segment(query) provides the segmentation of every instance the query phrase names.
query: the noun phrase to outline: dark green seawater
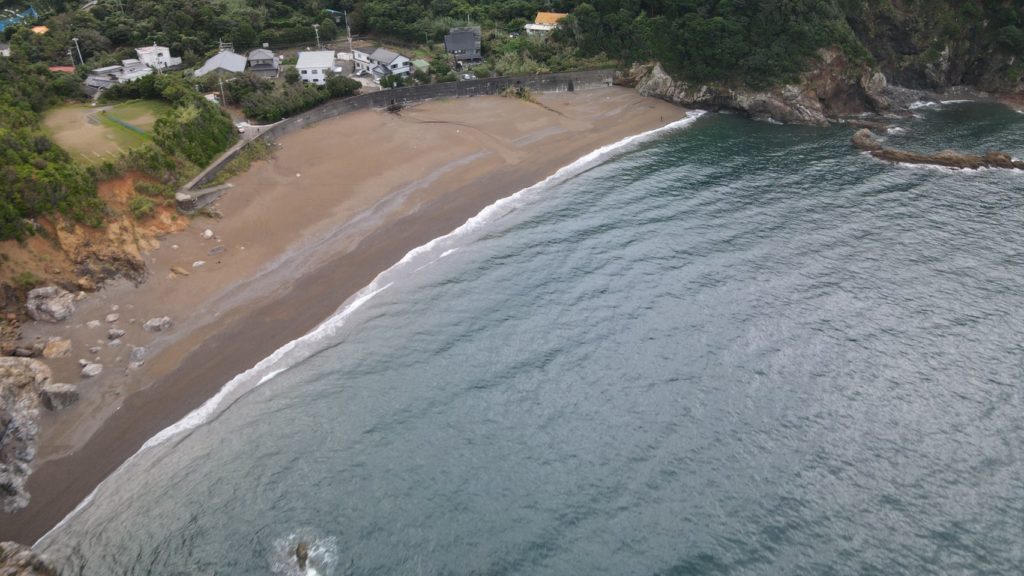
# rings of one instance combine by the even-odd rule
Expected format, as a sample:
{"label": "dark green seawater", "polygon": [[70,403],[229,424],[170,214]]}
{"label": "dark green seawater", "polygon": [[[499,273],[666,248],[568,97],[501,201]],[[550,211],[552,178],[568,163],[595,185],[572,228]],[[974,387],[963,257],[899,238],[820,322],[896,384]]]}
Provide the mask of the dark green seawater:
{"label": "dark green seawater", "polygon": [[[312,545],[310,574],[733,575],[844,575],[1021,574],[1024,567],[1024,173],[988,170],[970,172],[886,165],[852,149],[849,129],[776,126],[710,113],[688,126],[620,150],[579,172],[504,201],[463,230],[412,255],[378,281],[339,317],[232,383],[216,406],[156,440],[104,484],[87,505],[39,544],[72,574],[298,574],[288,552],[300,539]],[[993,105],[949,104],[901,121],[889,144],[921,150],[998,148],[1024,157],[1024,116]]]}

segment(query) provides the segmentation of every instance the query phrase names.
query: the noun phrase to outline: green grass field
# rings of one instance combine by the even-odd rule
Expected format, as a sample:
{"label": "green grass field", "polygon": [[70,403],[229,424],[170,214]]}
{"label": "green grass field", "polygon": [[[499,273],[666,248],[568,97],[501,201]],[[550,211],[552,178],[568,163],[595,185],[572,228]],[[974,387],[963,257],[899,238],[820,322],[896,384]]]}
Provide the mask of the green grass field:
{"label": "green grass field", "polygon": [[158,118],[170,109],[170,105],[162,101],[146,100],[135,100],[111,106],[96,107],[85,105],[74,105],[55,108],[46,114],[43,123],[53,140],[73,156],[87,163],[93,163],[115,158],[123,151],[144,144],[150,140],[153,126]]}

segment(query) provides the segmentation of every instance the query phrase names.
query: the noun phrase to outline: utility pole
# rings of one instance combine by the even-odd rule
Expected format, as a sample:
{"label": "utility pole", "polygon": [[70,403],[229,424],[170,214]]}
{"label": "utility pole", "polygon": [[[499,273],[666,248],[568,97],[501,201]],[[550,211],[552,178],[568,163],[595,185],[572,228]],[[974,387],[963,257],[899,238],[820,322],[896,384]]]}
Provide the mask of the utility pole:
{"label": "utility pole", "polygon": [[67,51],[67,52],[71,60],[73,67],[76,66],[74,57],[73,52],[69,47]]}
{"label": "utility pole", "polygon": [[218,79],[220,87],[221,101],[221,106],[226,106],[226,99],[225,99],[223,83],[222,78],[222,74],[218,72]]}
{"label": "utility pole", "polygon": [[81,54],[80,48],[78,43],[78,39],[79,38],[76,37],[72,38],[72,39],[75,45],[77,53],[78,53],[79,61],[82,66],[84,66],[84,61]]}
{"label": "utility pole", "polygon": [[312,26],[315,32],[318,51],[321,47],[319,37],[318,30],[320,26],[319,24],[313,24]]}
{"label": "utility pole", "polygon": [[349,53],[354,55],[351,33],[347,16],[347,11],[342,11],[345,19],[346,30],[347,36],[348,41]]}

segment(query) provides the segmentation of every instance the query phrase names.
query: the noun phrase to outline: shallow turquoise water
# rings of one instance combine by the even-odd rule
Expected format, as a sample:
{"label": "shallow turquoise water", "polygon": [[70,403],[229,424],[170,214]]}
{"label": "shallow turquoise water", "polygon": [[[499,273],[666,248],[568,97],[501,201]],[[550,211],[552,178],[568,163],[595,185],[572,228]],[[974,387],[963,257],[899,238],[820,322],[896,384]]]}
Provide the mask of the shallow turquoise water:
{"label": "shallow turquoise water", "polygon": [[[102,487],[91,502],[40,545],[74,574],[294,574],[288,551],[298,539],[313,543],[313,567],[322,574],[1016,574],[1024,563],[1024,174],[999,171],[964,172],[885,165],[851,149],[848,129],[775,126],[709,114],[687,128],[645,142],[564,181],[508,201],[483,224],[423,251],[379,280],[374,295],[324,333],[300,343],[267,372],[292,365],[256,388],[263,371],[243,383],[208,422],[140,454]],[[999,148],[1024,157],[1024,117],[1000,107],[948,105],[900,122],[908,131],[888,136],[891,145],[922,150]]]}

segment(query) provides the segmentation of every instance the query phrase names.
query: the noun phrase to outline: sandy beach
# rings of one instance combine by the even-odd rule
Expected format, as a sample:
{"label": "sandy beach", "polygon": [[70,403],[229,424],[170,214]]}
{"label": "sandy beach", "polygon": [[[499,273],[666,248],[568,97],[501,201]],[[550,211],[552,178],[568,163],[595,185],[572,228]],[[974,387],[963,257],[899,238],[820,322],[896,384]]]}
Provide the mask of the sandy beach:
{"label": "sandy beach", "polygon": [[[195,217],[184,231],[165,238],[145,256],[149,278],[139,286],[121,280],[79,302],[76,314],[64,325],[24,325],[26,339],[60,336],[73,340],[71,356],[49,361],[57,381],[78,383],[83,399],[63,412],[42,416],[39,451],[28,483],[31,505],[14,515],[0,515],[0,539],[32,543],[64,517],[153,434],[181,419],[229,381],[287,342],[311,330],[351,296],[412,249],[453,230],[491,203],[540,181],[593,149],[683,118],[685,110],[624,88],[612,87],[580,92],[536,95],[536,102],[492,96],[427,102],[394,114],[381,111],[358,111],[285,136],[272,157],[231,180],[235,187],[216,204],[224,219]],[[105,364],[99,377],[80,382],[79,358]],[[169,315],[174,326],[154,334],[143,330],[145,320]],[[131,346],[145,346],[145,364],[139,368],[128,367]],[[121,346],[108,346],[107,330],[113,326],[125,331]],[[111,312],[120,316],[114,323],[104,321]]]}

